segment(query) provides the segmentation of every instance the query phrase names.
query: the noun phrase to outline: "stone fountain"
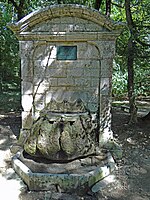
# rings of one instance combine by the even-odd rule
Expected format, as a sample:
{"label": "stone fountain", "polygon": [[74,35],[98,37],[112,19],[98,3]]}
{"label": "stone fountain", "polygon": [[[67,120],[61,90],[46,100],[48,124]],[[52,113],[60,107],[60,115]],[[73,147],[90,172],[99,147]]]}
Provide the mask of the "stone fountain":
{"label": "stone fountain", "polygon": [[121,32],[123,25],[114,22],[99,13],[98,11],[78,5],[58,5],[49,7],[31,13],[18,22],[8,26],[15,33],[19,41],[21,62],[22,92],[22,127],[18,143],[22,146],[22,150],[16,153],[12,161],[14,169],[22,178],[28,186],[30,190],[48,190],[61,188],[61,191],[72,191],[81,188],[90,188],[97,182],[110,174],[115,168],[114,160],[110,152],[108,147],[112,146],[113,136],[111,128],[111,91],[113,58],[115,54],[115,41]]}

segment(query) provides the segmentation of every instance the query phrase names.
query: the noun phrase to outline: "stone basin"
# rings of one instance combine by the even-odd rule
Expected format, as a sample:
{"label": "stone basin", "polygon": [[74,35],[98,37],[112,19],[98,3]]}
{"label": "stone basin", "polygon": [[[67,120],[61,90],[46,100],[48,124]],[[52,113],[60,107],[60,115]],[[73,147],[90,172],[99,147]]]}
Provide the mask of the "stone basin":
{"label": "stone basin", "polygon": [[113,158],[109,152],[106,154],[104,159],[102,161],[102,157],[95,156],[76,160],[66,163],[53,163],[49,164],[37,163],[26,158],[23,158],[22,152],[18,152],[12,159],[12,164],[16,172],[23,180],[28,186],[29,190],[40,191],[47,191],[53,189],[57,190],[57,188],[60,188],[62,192],[71,192],[81,188],[84,190],[91,188],[94,184],[101,180],[105,177],[109,175],[116,167],[115,163]]}

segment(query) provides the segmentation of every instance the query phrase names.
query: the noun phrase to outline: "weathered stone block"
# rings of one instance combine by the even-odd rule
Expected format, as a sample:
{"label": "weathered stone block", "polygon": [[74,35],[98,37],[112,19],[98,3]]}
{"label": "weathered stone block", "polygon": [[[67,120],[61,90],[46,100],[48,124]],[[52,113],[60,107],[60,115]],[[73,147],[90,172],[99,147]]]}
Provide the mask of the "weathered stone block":
{"label": "weathered stone block", "polygon": [[25,57],[24,59],[21,59],[21,73],[22,79],[25,79],[26,77],[30,77],[31,80],[33,76],[33,67],[31,61],[29,57]]}
{"label": "weathered stone block", "polygon": [[53,92],[51,91],[47,91],[45,97],[45,101],[46,105],[51,101],[53,96]]}
{"label": "weathered stone block", "polygon": [[64,31],[65,40],[68,41],[73,41],[80,42],[87,41],[87,37],[89,40],[89,41],[98,40],[98,34],[94,32],[80,32],[76,31],[76,36],[74,33],[70,32],[67,34],[66,35]]}
{"label": "weathered stone block", "polygon": [[98,78],[100,73],[99,70],[99,68],[93,68],[92,66],[88,68],[85,68],[84,71],[84,77],[89,77]]}
{"label": "weathered stone block", "polygon": [[91,112],[97,112],[98,108],[97,101],[96,103],[90,102],[88,102],[87,107]]}
{"label": "weathered stone block", "polygon": [[58,84],[58,78],[52,78],[46,77],[46,78],[49,82],[49,88],[52,88],[56,86],[57,88]]}
{"label": "weathered stone block", "polygon": [[101,78],[101,83],[100,88],[101,94],[106,95],[108,95],[110,92],[110,79],[108,78]]}
{"label": "weathered stone block", "polygon": [[27,130],[31,129],[33,123],[32,112],[31,111],[29,112],[22,112],[22,129],[29,129]]}
{"label": "weathered stone block", "polygon": [[97,104],[98,98],[98,96],[97,91],[94,91],[90,92],[89,90],[88,97],[88,103],[94,104],[92,103]]}
{"label": "weathered stone block", "polygon": [[24,56],[29,55],[30,55],[31,51],[33,51],[34,43],[33,41],[19,41],[19,46],[20,54],[21,58],[24,58]]}
{"label": "weathered stone block", "polygon": [[101,61],[101,77],[107,77],[105,78],[109,77],[113,76],[112,75],[113,66],[112,68],[113,64],[113,63],[112,59],[104,59],[102,60]]}
{"label": "weathered stone block", "polygon": [[[78,90],[82,90],[84,88],[85,84],[85,79],[83,78],[75,78],[75,84],[76,88],[78,88],[79,89]],[[78,87],[81,87],[79,88]]]}
{"label": "weathered stone block", "polygon": [[33,104],[34,103],[35,110],[39,110],[39,111],[43,109],[45,106],[45,94],[44,96],[42,92],[41,94],[35,94],[34,100]]}
{"label": "weathered stone block", "polygon": [[67,69],[67,77],[77,77],[81,78],[84,74],[84,72],[83,68],[76,67],[72,66],[69,66],[71,67]]}
{"label": "weathered stone block", "polygon": [[75,19],[76,18],[72,17],[67,16],[69,17],[63,16],[65,17],[61,17],[61,24],[74,24],[75,23]]}
{"label": "weathered stone block", "polygon": [[54,68],[49,67],[47,70],[46,76],[48,76],[54,78],[63,78],[67,77],[67,71],[65,67],[63,66],[61,66],[57,67],[57,66]]}
{"label": "weathered stone block", "polygon": [[109,59],[107,58],[112,59],[113,59],[113,58],[115,54],[115,41],[99,41],[98,44],[99,44],[99,48],[101,53],[102,58],[105,59]]}
{"label": "weathered stone block", "polygon": [[34,89],[33,93],[36,94],[43,94],[47,91],[49,90],[49,83],[46,83],[42,82],[38,85],[34,85]]}
{"label": "weathered stone block", "polygon": [[41,60],[41,62],[42,62],[44,66],[51,64],[49,63],[50,59],[55,59],[56,57],[56,47],[51,45],[52,44],[47,43],[46,45],[44,41],[44,44],[40,44],[35,47],[34,55],[33,59],[36,61],[37,60]]}
{"label": "weathered stone block", "polygon": [[58,81],[58,86],[74,86],[74,79],[70,77],[68,78],[59,78]]}
{"label": "weathered stone block", "polygon": [[[79,59],[88,59],[90,61],[95,59],[99,59],[100,57],[99,53],[97,49],[94,44],[87,44],[87,45],[86,49],[82,50],[78,56]],[[81,36],[86,34],[84,33],[84,31],[81,35]],[[93,33],[93,37],[95,37],[95,33]],[[91,36],[92,38],[92,35]]]}
{"label": "weathered stone block", "polygon": [[23,110],[27,112],[32,110],[33,96],[32,94],[23,94],[22,97],[22,104]]}
{"label": "weathered stone block", "polygon": [[95,78],[95,76],[91,81],[91,87],[94,88],[99,89],[100,79],[99,77]]}
{"label": "weathered stone block", "polygon": [[60,24],[59,27],[59,32],[73,32],[74,30],[74,24],[70,23],[68,24]]}
{"label": "weathered stone block", "polygon": [[33,83],[31,82],[26,82],[24,79],[24,82],[23,80],[21,85],[22,87],[21,88],[22,94],[27,95],[32,95],[33,89]]}

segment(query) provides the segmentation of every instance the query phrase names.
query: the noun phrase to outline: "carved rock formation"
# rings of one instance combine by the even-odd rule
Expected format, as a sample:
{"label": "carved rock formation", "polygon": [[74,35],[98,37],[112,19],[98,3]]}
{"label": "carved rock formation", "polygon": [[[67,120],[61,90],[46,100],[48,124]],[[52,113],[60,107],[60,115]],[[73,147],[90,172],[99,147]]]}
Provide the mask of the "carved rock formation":
{"label": "carved rock formation", "polygon": [[[83,105],[82,101],[73,103],[66,102],[62,103],[67,106],[67,109],[63,108],[69,111],[69,113],[62,113],[56,112],[57,110],[50,112],[49,109],[53,105],[54,108],[54,100],[51,104],[51,101],[46,108],[42,111],[40,116],[38,120],[34,124],[29,135],[27,140],[24,145],[24,150],[29,154],[33,156],[38,156],[44,157],[48,159],[55,160],[72,160],[76,158],[90,155],[95,154],[98,148],[98,142],[96,136],[97,128],[97,124],[95,119],[93,120],[91,115],[89,112],[85,112],[85,107]],[[75,104],[77,108],[80,108],[80,111],[84,111],[79,113],[71,112],[71,108],[75,108]],[[62,104],[60,104],[61,109],[62,108]]]}

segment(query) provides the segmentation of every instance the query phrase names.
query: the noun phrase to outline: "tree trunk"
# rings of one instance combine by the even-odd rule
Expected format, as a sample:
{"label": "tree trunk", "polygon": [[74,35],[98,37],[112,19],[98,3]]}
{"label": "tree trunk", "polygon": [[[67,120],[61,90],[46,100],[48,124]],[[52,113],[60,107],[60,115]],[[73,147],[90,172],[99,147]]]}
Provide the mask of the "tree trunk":
{"label": "tree trunk", "polygon": [[111,0],[106,0],[106,16],[110,17],[111,11]]}
{"label": "tree trunk", "polygon": [[19,7],[19,9],[17,11],[17,17],[18,21],[22,19],[25,15],[23,9]]}
{"label": "tree trunk", "polygon": [[0,77],[0,89],[1,95],[3,92],[3,84],[2,77]]}
{"label": "tree trunk", "polygon": [[130,37],[128,41],[128,46],[127,59],[128,75],[128,94],[130,110],[130,122],[128,123],[136,123],[137,121],[137,108],[135,103],[134,86],[134,43],[132,37]]}
{"label": "tree trunk", "polygon": [[17,17],[18,21],[22,19],[25,15],[25,11],[24,13],[25,9],[25,0],[20,0],[18,4],[15,0],[9,0],[9,1],[14,7],[16,11],[17,15]]}
{"label": "tree trunk", "polygon": [[127,59],[128,77],[128,94],[130,110],[130,122],[128,123],[136,123],[137,121],[137,108],[135,103],[134,86],[134,55],[135,57],[134,51],[135,47],[134,38],[134,25],[131,12],[130,5],[130,0],[125,0],[125,4],[126,16],[127,23],[130,31],[130,37],[128,41],[127,55]]}
{"label": "tree trunk", "polygon": [[[128,90],[128,94],[129,100],[131,99],[134,93],[134,67],[133,69],[134,55],[133,50],[134,50],[132,37],[130,37],[128,41],[127,57],[127,61],[128,75],[128,86],[127,84]],[[129,111],[132,112],[132,109]]]}
{"label": "tree trunk", "polygon": [[95,0],[95,3],[94,8],[97,10],[99,10],[101,6],[103,0]]}

